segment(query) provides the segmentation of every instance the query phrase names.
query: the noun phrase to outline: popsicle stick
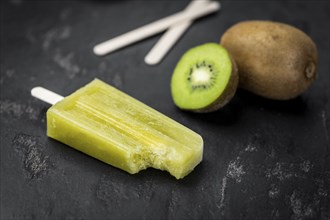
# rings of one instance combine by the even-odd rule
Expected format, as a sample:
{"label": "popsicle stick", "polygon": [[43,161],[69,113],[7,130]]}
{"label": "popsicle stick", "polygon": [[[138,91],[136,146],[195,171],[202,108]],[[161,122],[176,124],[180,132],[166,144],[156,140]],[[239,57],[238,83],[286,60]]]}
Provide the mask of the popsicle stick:
{"label": "popsicle stick", "polygon": [[[145,58],[145,62],[150,65],[154,65],[158,64],[173,46],[177,41],[183,34],[191,25],[194,22],[190,20],[188,21],[184,21],[174,25],[169,28],[158,41],[155,45],[146,56]],[[210,1],[208,0],[192,0],[188,6],[186,7],[185,11],[197,11],[202,7],[206,7],[204,6],[210,3]]]}
{"label": "popsicle stick", "polygon": [[188,20],[193,20],[219,10],[220,6],[219,2],[212,2],[206,6],[201,8],[197,11],[185,11],[176,13],[172,15],[151,23],[129,32],[99,44],[94,47],[94,53],[97,55],[104,55],[136,42],[166,30],[169,27],[180,22]]}
{"label": "popsicle stick", "polygon": [[42,87],[34,87],[31,91],[31,95],[43,101],[52,105],[53,105],[62,100],[64,97],[57,94],[49,90]]}

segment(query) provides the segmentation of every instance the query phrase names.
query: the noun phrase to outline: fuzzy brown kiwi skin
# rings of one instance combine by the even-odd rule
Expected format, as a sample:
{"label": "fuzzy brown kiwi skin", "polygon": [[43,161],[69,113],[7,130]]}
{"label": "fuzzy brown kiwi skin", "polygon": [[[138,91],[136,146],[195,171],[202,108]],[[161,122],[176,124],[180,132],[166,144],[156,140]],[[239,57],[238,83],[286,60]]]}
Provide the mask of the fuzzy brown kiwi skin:
{"label": "fuzzy brown kiwi skin", "polygon": [[316,46],[312,39],[303,32],[296,28],[282,23],[267,21],[245,21],[237,24],[228,29],[221,38],[220,42],[231,54],[234,58],[237,64],[240,78],[239,87],[266,98],[278,100],[288,100],[297,97],[306,90],[317,77],[318,54]]}
{"label": "fuzzy brown kiwi skin", "polygon": [[212,103],[210,105],[200,109],[188,110],[190,111],[198,113],[206,113],[213,112],[218,110],[224,106],[232,99],[236,92],[238,85],[238,83],[239,79],[237,66],[234,60],[230,54],[229,55],[232,65],[232,69],[228,83],[224,90],[218,98]]}

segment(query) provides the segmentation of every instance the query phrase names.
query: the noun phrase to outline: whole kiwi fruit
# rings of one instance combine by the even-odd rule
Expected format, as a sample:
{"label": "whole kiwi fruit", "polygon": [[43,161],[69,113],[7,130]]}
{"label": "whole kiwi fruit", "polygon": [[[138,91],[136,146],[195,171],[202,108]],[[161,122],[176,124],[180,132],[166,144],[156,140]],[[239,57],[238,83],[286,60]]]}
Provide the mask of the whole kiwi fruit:
{"label": "whole kiwi fruit", "polygon": [[239,83],[239,87],[266,98],[278,100],[288,100],[296,97],[306,90],[316,78],[317,74],[318,54],[316,46],[312,39],[300,30],[292,26],[278,22],[266,21],[245,21],[236,24],[228,29],[221,38],[220,44],[226,48],[233,57],[237,65],[240,79]]}
{"label": "whole kiwi fruit", "polygon": [[171,91],[174,103],[181,109],[196,112],[210,112],[215,111],[227,104],[235,94],[238,84],[238,77],[236,65],[227,50],[217,43],[207,43],[190,49],[181,57],[174,70],[171,81]]}

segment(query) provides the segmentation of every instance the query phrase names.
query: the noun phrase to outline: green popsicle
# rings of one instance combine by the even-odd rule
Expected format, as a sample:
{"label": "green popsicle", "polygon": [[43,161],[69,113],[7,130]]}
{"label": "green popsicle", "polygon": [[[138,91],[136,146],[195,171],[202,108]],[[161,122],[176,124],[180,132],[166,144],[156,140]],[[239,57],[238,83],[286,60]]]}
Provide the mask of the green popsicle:
{"label": "green popsicle", "polygon": [[178,179],[182,178],[193,170],[197,164],[201,163],[203,152],[203,141],[200,135],[124,93],[97,79],[96,79],[54,105],[47,112],[47,135],[57,140],[104,162],[133,174],[149,167],[167,171],[172,175]]}

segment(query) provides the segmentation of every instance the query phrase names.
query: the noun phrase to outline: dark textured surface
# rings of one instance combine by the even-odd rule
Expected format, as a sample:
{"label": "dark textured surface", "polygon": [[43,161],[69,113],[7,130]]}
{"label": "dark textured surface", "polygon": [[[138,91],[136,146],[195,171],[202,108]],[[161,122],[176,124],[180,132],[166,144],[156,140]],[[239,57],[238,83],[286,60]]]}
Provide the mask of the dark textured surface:
{"label": "dark textured surface", "polygon": [[[1,122],[1,219],[223,219],[329,219],[330,174],[329,159],[329,72],[329,1],[223,1],[221,12],[195,22],[189,30],[160,65],[153,67],[147,66],[143,61],[144,57],[160,37],[154,37],[101,58],[93,55],[92,48],[95,44],[185,8],[188,1],[105,1],[98,0],[64,1],[38,1],[10,0],[1,1],[1,79],[0,113]],[[29,90],[38,84],[66,96],[96,77],[115,86],[201,134],[205,142],[204,160],[192,173],[182,180],[178,181],[167,173],[150,169],[133,176],[107,165],[46,137],[45,116],[48,105],[31,97]],[[320,54],[319,77],[309,90],[294,100],[283,102],[267,100],[240,90],[231,103],[216,113],[199,115],[180,111],[172,104],[169,86],[172,71],[178,59],[190,47],[207,42],[216,42],[227,28],[236,22],[249,19],[266,19],[289,23],[308,33],[316,42]]]}

